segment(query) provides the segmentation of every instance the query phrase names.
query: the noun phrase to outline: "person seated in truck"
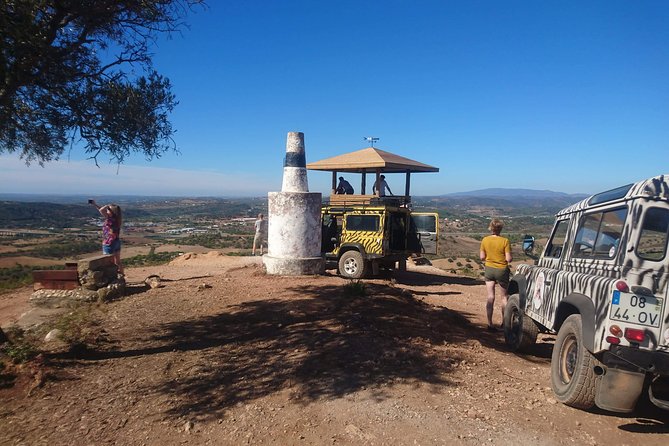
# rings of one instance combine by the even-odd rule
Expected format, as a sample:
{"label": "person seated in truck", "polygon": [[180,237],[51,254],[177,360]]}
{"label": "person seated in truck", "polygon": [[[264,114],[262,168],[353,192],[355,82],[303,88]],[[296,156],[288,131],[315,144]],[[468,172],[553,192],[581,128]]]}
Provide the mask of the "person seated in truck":
{"label": "person seated in truck", "polygon": [[348,195],[354,194],[354,190],[350,183],[343,178],[345,177],[340,176],[339,179],[339,183],[336,190],[336,194],[350,194]]}

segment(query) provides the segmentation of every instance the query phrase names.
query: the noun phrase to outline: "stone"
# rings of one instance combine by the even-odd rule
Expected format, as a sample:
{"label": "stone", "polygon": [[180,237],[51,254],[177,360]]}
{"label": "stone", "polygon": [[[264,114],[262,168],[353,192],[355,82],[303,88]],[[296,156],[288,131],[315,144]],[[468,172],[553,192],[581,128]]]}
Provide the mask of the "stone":
{"label": "stone", "polygon": [[114,265],[113,256],[109,255],[102,255],[79,260],[77,263],[77,268],[79,273],[85,270],[97,270],[101,269],[106,266]]}
{"label": "stone", "polygon": [[146,278],[144,282],[148,286],[153,289],[160,287],[161,287],[161,280],[160,276],[156,275],[151,275]]}
{"label": "stone", "polygon": [[109,287],[105,287],[97,290],[98,297],[98,301],[105,302],[111,299],[109,297],[110,291],[111,291]]}
{"label": "stone", "polygon": [[62,332],[60,329],[52,329],[52,330],[48,332],[44,339],[44,342],[52,342],[59,341],[61,340]]}
{"label": "stone", "polygon": [[97,289],[98,300],[102,302],[106,302],[112,300],[117,299],[123,296],[125,292],[125,288],[126,284],[124,279],[121,278],[103,288]]}

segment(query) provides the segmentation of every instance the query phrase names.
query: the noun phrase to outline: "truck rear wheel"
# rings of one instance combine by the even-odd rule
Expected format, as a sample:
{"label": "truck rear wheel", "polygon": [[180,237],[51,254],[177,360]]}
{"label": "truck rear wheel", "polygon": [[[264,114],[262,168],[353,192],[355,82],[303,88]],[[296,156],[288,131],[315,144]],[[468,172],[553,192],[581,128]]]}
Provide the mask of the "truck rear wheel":
{"label": "truck rear wheel", "polygon": [[339,260],[339,272],[343,277],[351,279],[358,279],[366,276],[367,270],[367,263],[360,252],[353,250],[344,253]]}
{"label": "truck rear wheel", "polygon": [[514,352],[522,352],[526,351],[535,344],[539,331],[535,322],[524,314],[524,310],[520,306],[519,296],[514,293],[508,300],[504,313],[504,335],[507,346]]}
{"label": "truck rear wheel", "polygon": [[595,405],[596,383],[597,376],[594,371],[594,367],[597,361],[589,351],[584,347],[582,336],[582,323],[580,314],[573,314],[566,319],[560,329],[553,348],[551,363],[551,384],[557,400],[569,406],[582,409],[591,409]]}

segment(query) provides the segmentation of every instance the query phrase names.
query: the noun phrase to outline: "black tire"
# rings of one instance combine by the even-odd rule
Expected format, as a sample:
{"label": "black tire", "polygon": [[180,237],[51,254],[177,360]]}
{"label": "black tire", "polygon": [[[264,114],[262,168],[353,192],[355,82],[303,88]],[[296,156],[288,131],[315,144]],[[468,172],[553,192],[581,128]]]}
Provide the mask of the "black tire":
{"label": "black tire", "polygon": [[524,314],[524,309],[520,307],[519,295],[515,294],[508,299],[504,314],[504,335],[507,346],[514,352],[525,352],[536,343],[539,331],[538,327],[532,319]]}
{"label": "black tire", "polygon": [[584,346],[582,335],[582,322],[580,314],[573,314],[566,319],[559,331],[553,349],[551,363],[551,384],[557,400],[569,406],[581,409],[590,409],[595,405],[596,384],[597,376],[594,371],[597,361]]}
{"label": "black tire", "polygon": [[353,279],[363,278],[367,273],[367,263],[360,252],[353,250],[345,252],[340,258],[338,266],[339,266],[339,271],[342,277]]}

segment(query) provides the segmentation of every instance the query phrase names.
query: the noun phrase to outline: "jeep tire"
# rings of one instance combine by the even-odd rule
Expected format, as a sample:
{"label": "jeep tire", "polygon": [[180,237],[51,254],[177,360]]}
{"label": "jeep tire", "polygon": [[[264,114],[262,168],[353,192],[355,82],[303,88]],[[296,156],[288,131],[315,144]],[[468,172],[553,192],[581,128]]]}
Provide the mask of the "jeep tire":
{"label": "jeep tire", "polygon": [[524,310],[520,306],[519,296],[515,294],[509,298],[504,311],[504,335],[506,343],[510,350],[516,352],[524,352],[534,345],[537,339],[539,331],[535,322],[524,314]]}
{"label": "jeep tire", "polygon": [[367,263],[360,252],[353,250],[345,252],[340,258],[338,266],[339,268],[340,275],[346,278],[353,279],[358,279],[366,276],[367,270]]}
{"label": "jeep tire", "polygon": [[553,349],[551,363],[551,384],[557,400],[569,406],[582,409],[590,409],[595,405],[596,382],[597,377],[594,371],[594,367],[597,361],[584,346],[582,335],[582,323],[580,314],[573,314],[566,319],[559,330]]}

